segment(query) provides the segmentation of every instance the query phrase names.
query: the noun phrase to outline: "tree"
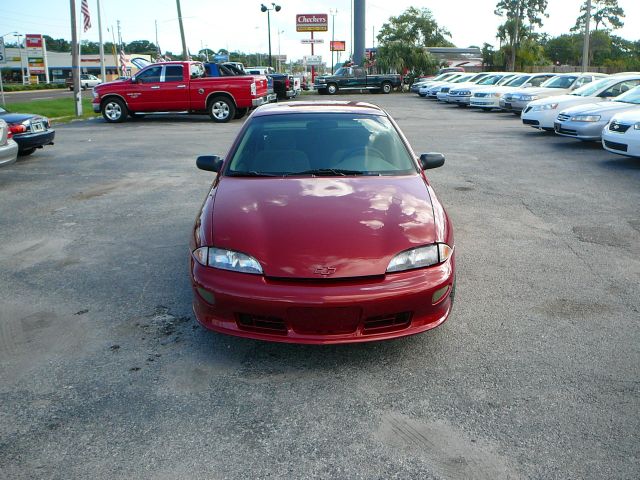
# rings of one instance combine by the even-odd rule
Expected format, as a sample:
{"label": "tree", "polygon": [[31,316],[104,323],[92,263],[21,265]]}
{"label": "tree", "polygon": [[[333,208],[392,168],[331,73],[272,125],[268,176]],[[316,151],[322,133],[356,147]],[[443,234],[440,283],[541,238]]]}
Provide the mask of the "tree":
{"label": "tree", "polygon": [[136,40],[129,43],[125,46],[125,51],[129,53],[145,54],[156,55],[158,50],[157,46],[153,43],[147,40]]}
{"label": "tree", "polygon": [[[506,22],[504,24],[510,33],[509,38],[509,45],[511,53],[511,68],[515,71],[516,56],[516,52],[520,39],[520,32],[523,27],[528,27],[531,32],[534,25],[542,26],[542,16],[549,17],[546,12],[548,0],[500,0],[496,5],[494,13],[499,16],[506,16]],[[524,24],[527,20],[528,25]]]}
{"label": "tree", "polygon": [[414,7],[410,7],[397,17],[390,17],[388,23],[383,24],[377,36],[377,39],[380,45],[395,41],[399,41],[416,46],[441,46],[446,47],[454,45],[445,38],[450,38],[451,34],[447,29],[438,25],[430,10],[423,8],[419,9]]}
{"label": "tree", "polygon": [[69,42],[62,38],[57,39],[53,39],[53,38],[47,35],[43,35],[44,40],[45,39],[47,51],[58,52],[71,52],[71,46]]}
{"label": "tree", "polygon": [[553,61],[554,64],[562,64],[575,65],[579,64],[579,61],[582,50],[582,35],[576,34],[564,34],[557,37],[549,39],[544,46],[546,57]]}
{"label": "tree", "polygon": [[376,57],[377,63],[382,69],[391,70],[402,73],[410,71],[415,75],[421,74],[432,73],[435,71],[438,65],[438,61],[427,51],[425,47],[412,45],[396,39],[395,41],[387,42],[379,47]]}
{"label": "tree", "polygon": [[[618,0],[592,0],[591,9],[591,16],[594,26],[594,31],[598,31],[600,26],[607,30],[613,30],[621,28],[624,24],[622,20],[625,16],[624,10],[618,5]],[[575,26],[570,30],[577,32],[585,31],[587,3],[585,0],[580,10],[581,14],[576,21]]]}

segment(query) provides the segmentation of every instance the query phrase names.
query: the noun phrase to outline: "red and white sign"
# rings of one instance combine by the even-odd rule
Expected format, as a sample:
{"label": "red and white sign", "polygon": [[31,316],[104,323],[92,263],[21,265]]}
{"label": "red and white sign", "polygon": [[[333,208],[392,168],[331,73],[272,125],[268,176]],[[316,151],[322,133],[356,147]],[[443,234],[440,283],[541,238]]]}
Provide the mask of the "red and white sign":
{"label": "red and white sign", "polygon": [[25,34],[25,42],[27,57],[27,64],[29,75],[46,74],[46,53],[44,40],[41,34]]}
{"label": "red and white sign", "polygon": [[330,50],[333,51],[345,51],[346,49],[346,41],[330,41]]}
{"label": "red and white sign", "polygon": [[296,31],[299,32],[321,31],[325,32],[328,31],[328,14],[296,14]]}

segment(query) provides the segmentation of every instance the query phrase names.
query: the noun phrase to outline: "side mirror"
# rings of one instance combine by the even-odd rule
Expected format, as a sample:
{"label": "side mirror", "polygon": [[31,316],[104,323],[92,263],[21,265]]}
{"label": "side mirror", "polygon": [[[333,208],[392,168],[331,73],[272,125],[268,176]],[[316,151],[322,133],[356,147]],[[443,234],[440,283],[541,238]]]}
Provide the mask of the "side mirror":
{"label": "side mirror", "polygon": [[196,162],[197,168],[202,170],[215,172],[219,173],[223,165],[224,159],[218,156],[212,155],[206,155],[197,157]]}
{"label": "side mirror", "polygon": [[420,154],[420,164],[423,170],[431,169],[441,167],[445,162],[445,157],[442,153],[432,152],[427,153]]}

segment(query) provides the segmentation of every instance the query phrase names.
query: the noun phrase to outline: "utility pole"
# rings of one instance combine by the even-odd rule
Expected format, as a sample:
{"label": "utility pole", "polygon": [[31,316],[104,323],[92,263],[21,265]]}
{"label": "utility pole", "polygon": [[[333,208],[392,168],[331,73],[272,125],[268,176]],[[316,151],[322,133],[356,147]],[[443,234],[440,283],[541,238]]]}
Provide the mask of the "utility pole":
{"label": "utility pole", "polygon": [[591,0],[587,0],[587,2],[585,28],[583,47],[582,72],[586,72],[588,70],[589,62],[589,53],[590,31],[591,7]]}
{"label": "utility pole", "polygon": [[157,56],[159,60],[162,56],[161,51],[159,44],[158,37],[158,23],[156,19],[155,22],[155,38],[156,42]]}
{"label": "utility pole", "polygon": [[330,47],[331,53],[331,70],[332,76],[334,73],[334,68],[335,64],[334,59],[334,53],[335,31],[335,16],[337,15],[338,11],[337,9],[329,9],[330,13],[332,16],[332,30],[331,49]]}
{"label": "utility pole", "polygon": [[179,25],[181,37],[183,52],[183,60],[188,60],[188,52],[187,50],[185,37],[182,17],[181,10],[180,0],[176,0],[177,9]]}
{"label": "utility pole", "polygon": [[118,39],[118,46],[121,48],[119,49],[123,49],[123,46],[121,34],[120,20],[117,20]]}
{"label": "utility pole", "polygon": [[21,73],[21,79],[23,86],[25,83],[24,64],[23,59],[22,44],[21,37],[24,35],[16,33],[15,35],[18,39],[18,46],[20,55]]}
{"label": "utility pole", "polygon": [[75,104],[75,112],[76,116],[82,116],[81,90],[80,87],[79,62],[79,47],[78,43],[76,17],[75,0],[70,0],[70,11],[72,35],[72,40],[71,44],[72,50],[72,73]]}
{"label": "utility pole", "polygon": [[106,70],[104,56],[104,49],[102,33],[101,10],[100,4],[100,0],[97,0],[98,21],[99,35],[99,51],[101,71],[101,78],[102,82],[106,82]]}
{"label": "utility pole", "polygon": [[519,34],[519,24],[521,13],[521,7],[519,3],[516,12],[515,24],[512,42],[513,45],[511,53],[511,71],[515,73],[516,52]]}

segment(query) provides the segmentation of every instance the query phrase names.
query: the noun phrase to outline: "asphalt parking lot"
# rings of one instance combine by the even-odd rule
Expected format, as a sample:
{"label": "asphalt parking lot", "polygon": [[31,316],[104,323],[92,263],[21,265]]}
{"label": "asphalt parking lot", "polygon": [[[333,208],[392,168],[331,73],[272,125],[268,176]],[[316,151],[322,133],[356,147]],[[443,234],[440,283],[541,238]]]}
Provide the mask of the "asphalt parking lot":
{"label": "asphalt parking lot", "polygon": [[113,125],[97,119],[57,127],[56,143],[0,171],[0,478],[128,478],[553,479],[630,479],[639,477],[640,253],[640,161],[611,154],[594,145],[525,128],[513,115],[462,110],[407,94],[338,96],[378,104],[393,114],[417,152],[440,151],[446,155],[446,165],[428,174],[455,227],[458,271],[456,303],[447,323],[425,334],[382,343],[318,347],[267,343],[217,335],[198,328],[192,313],[187,267],[189,231],[212,177],[194,167],[197,154],[224,154],[243,121],[215,125],[206,117],[157,117]]}

